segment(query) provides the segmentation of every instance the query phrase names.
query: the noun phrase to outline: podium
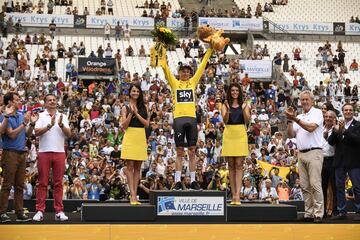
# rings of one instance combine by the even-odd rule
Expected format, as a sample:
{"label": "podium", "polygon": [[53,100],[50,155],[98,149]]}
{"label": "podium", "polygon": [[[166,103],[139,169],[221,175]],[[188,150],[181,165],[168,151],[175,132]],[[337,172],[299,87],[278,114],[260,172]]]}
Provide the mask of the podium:
{"label": "podium", "polygon": [[226,201],[226,193],[221,191],[151,191],[149,195],[149,203],[145,203],[133,206],[128,203],[114,203],[110,202],[88,203],[83,203],[81,209],[81,220],[84,222],[98,222],[147,223],[207,223],[246,222],[262,222],[266,221],[277,222],[284,222],[295,221],[297,218],[297,207],[290,204],[273,204],[261,202],[243,202],[238,206],[228,205]]}
{"label": "podium", "polygon": [[149,196],[150,204],[155,206],[155,211],[156,221],[161,222],[219,222],[226,222],[226,192],[220,191],[152,191]]}

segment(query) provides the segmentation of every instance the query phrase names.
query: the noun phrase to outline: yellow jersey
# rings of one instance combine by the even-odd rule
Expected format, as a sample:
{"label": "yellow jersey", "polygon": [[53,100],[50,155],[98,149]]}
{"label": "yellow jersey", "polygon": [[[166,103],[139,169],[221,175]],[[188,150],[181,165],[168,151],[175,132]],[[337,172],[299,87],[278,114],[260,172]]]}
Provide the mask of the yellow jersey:
{"label": "yellow jersey", "polygon": [[196,107],[195,90],[198,83],[199,82],[204,71],[207,63],[213,52],[212,48],[208,48],[206,53],[201,63],[193,77],[186,81],[177,80],[172,74],[169,67],[165,61],[162,65],[163,70],[166,78],[172,90],[173,100],[174,110],[173,108],[174,119],[181,117],[196,117]]}

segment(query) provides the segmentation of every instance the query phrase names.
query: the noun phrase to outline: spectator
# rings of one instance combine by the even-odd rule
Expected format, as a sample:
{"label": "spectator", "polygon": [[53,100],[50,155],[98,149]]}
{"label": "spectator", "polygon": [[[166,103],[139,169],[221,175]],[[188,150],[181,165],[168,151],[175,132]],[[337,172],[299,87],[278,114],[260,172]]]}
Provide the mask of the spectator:
{"label": "spectator", "polygon": [[272,181],[270,179],[266,179],[265,181],[265,185],[262,189],[260,195],[260,199],[271,202],[272,203],[277,202],[279,199],[276,189],[273,187],[272,186]]}
{"label": "spectator", "polygon": [[110,43],[108,43],[106,48],[105,51],[105,58],[111,58],[112,57],[112,53],[113,51],[110,45]]}
{"label": "spectator", "polygon": [[105,0],[101,0],[100,2],[101,10],[101,14],[104,15],[106,14],[106,1]]}
{"label": "spectator", "polygon": [[301,179],[297,178],[295,183],[292,189],[291,190],[290,194],[289,199],[298,201],[302,201],[304,200],[300,185],[300,180]]}
{"label": "spectator", "polygon": [[[84,16],[90,15],[90,13],[87,7],[85,6],[83,13]],[[96,15],[97,15],[97,14],[96,13]]]}
{"label": "spectator", "polygon": [[108,0],[107,4],[108,10],[108,14],[111,15],[109,14],[113,15],[113,4],[112,0]]}
{"label": "spectator", "polygon": [[98,49],[97,50],[98,57],[97,55],[98,58],[103,58],[104,50],[101,45],[100,45]]}
{"label": "spectator", "polygon": [[64,144],[65,136],[70,138],[71,132],[66,115],[62,114],[57,111],[57,101],[56,96],[52,94],[48,94],[45,98],[45,105],[46,111],[40,114],[39,120],[36,124],[35,129],[35,135],[40,136],[39,149],[38,169],[39,175],[39,183],[36,195],[37,201],[36,208],[37,212],[32,219],[35,221],[43,221],[43,214],[45,210],[45,202],[50,168],[52,167],[54,199],[54,207],[56,212],[55,216],[55,220],[62,221],[67,221],[68,217],[64,213],[62,201],[63,195],[63,187],[62,183],[64,170],[64,161],[65,157]]}
{"label": "spectator", "polygon": [[111,29],[111,25],[108,23],[106,23],[104,27],[105,40],[110,40]]}
{"label": "spectator", "polygon": [[54,18],[49,25],[49,30],[50,36],[53,40],[54,39],[54,35],[56,30],[56,25],[54,21]]}
{"label": "spectator", "polygon": [[124,30],[123,29],[124,34],[124,38],[128,40],[130,39],[130,36],[131,30],[128,24],[126,24]]}
{"label": "spectator", "polygon": [[242,187],[240,192],[240,196],[242,200],[254,200],[258,199],[258,193],[256,189],[251,183],[251,181],[249,177],[244,177],[243,179],[244,183]]}
{"label": "spectator", "polygon": [[65,76],[66,80],[71,78],[71,74],[74,68],[74,65],[72,63],[72,59],[70,59],[68,63],[66,65],[66,74]]}
{"label": "spectator", "polygon": [[[25,170],[26,166],[25,151],[25,141],[26,135],[30,136],[33,130],[35,123],[38,119],[38,114],[28,112],[24,115],[16,111],[18,105],[20,100],[19,94],[13,92],[9,92],[4,96],[5,112],[0,119],[1,124],[0,128],[0,132],[2,136],[3,151],[2,156],[3,176],[4,176],[2,184],[0,200],[0,219],[1,223],[10,222],[11,220],[7,213],[9,193],[13,184],[15,188],[14,205],[17,221],[30,221],[27,215],[24,214],[23,203],[23,195],[25,179]],[[32,124],[27,127],[29,123]]]}
{"label": "spectator", "polygon": [[[53,10],[55,5],[53,0],[49,0],[49,2],[47,4],[48,11],[47,14],[53,14]],[[30,8],[29,4],[28,7]]]}
{"label": "spectator", "polygon": [[134,51],[131,45],[130,45],[126,48],[125,53],[126,51],[126,56],[134,56]]}
{"label": "spectator", "polygon": [[115,38],[116,42],[118,40],[120,41],[122,30],[123,32],[122,26],[121,26],[119,21],[118,21],[116,26],[115,27]]}
{"label": "spectator", "polygon": [[299,61],[301,60],[301,55],[300,57],[301,49],[299,48],[293,48],[292,53],[293,51],[294,60]]}
{"label": "spectator", "polygon": [[356,59],[353,59],[353,61],[350,66],[350,71],[358,71],[358,62],[357,64]]}
{"label": "spectator", "polygon": [[287,184],[285,183],[287,182],[280,181],[277,186],[276,189],[278,196],[280,201],[288,201],[290,196],[291,190]]}
{"label": "spectator", "polygon": [[[360,209],[357,208],[360,206],[360,182],[358,179],[360,175],[359,170],[360,169],[356,160],[359,150],[352,143],[359,138],[359,122],[354,119],[354,107],[347,102],[342,108],[344,120],[339,120],[339,123],[335,126],[328,140],[329,144],[335,146],[335,170],[336,184],[337,204],[339,212],[337,216],[332,217],[333,220],[345,219],[347,215],[345,193],[345,187],[346,174],[347,172],[353,184],[355,199],[356,212],[359,213]],[[357,213],[353,220],[358,221],[360,220],[360,215]]]}
{"label": "spectator", "polygon": [[[299,155],[299,164],[300,184],[303,191],[305,203],[305,214],[304,218],[314,218],[314,222],[317,223],[321,222],[324,214],[324,201],[321,186],[321,171],[323,159],[323,155],[321,150],[323,135],[322,137],[323,119],[321,110],[316,109],[312,106],[314,97],[310,91],[303,91],[300,95],[301,104],[304,110],[304,113],[296,116],[293,108],[289,107],[285,112],[288,119],[288,124],[287,129],[289,137],[296,137],[296,142],[300,152]],[[292,124],[294,120],[297,124]]]}

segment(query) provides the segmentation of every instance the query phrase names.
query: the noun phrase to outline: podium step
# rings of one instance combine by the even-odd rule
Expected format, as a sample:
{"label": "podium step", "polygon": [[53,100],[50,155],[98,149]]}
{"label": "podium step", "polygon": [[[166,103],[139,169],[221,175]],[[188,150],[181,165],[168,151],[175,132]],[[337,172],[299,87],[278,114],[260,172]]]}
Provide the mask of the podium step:
{"label": "podium step", "polygon": [[267,221],[278,222],[282,222],[295,221],[297,218],[297,210],[296,206],[289,205],[285,204],[265,204],[243,203],[239,206],[235,206],[227,205],[227,222],[241,222],[246,221],[244,222],[255,221],[260,222]]}
{"label": "podium step", "polygon": [[151,222],[155,220],[155,207],[151,205],[147,204],[137,205],[133,206],[128,203],[83,203],[81,209],[81,220],[84,222]]}

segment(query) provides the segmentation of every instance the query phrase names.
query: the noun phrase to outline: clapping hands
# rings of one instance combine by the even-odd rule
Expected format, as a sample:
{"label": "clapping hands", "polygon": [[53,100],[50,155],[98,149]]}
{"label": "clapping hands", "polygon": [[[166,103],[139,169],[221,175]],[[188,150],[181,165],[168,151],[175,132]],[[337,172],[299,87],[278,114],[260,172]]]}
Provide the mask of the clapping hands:
{"label": "clapping hands", "polygon": [[10,104],[6,106],[5,109],[5,113],[7,116],[14,115],[16,113],[16,109],[12,104],[11,106]]}
{"label": "clapping hands", "polygon": [[292,108],[291,106],[287,108],[285,112],[286,117],[290,120],[295,120],[296,118],[296,112],[293,107]]}

